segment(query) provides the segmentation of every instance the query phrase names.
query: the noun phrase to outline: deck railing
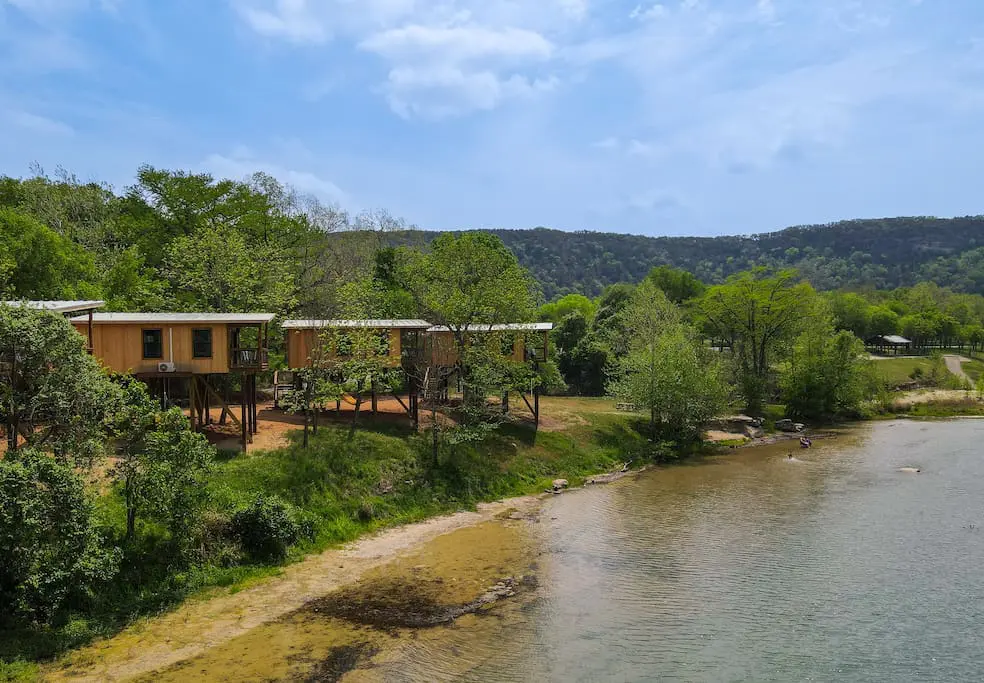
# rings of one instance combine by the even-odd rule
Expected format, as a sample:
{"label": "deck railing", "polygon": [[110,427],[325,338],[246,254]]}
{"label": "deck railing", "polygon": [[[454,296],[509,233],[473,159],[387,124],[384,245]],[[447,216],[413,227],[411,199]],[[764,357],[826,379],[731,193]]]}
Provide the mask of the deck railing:
{"label": "deck railing", "polygon": [[230,351],[230,367],[234,369],[258,369],[263,370],[268,368],[268,355],[266,349],[248,348],[232,348]]}

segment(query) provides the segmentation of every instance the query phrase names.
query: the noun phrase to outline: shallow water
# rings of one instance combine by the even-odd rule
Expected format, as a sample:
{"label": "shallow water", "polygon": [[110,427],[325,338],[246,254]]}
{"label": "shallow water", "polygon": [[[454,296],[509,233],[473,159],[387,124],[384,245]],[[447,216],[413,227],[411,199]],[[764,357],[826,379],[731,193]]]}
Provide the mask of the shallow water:
{"label": "shallow water", "polygon": [[[306,609],[261,627],[147,680],[239,680],[450,681],[976,681],[984,678],[984,572],[984,440],[984,420],[878,423],[800,451],[796,443],[744,451],[554,497],[536,519],[495,522],[450,533],[364,577],[360,584],[371,589],[374,581],[405,581],[408,593],[428,585],[436,598],[450,605],[468,602],[502,577],[536,574],[536,586],[449,625],[423,629],[377,628],[324,617]],[[919,474],[899,472],[906,465],[922,468]]]}
{"label": "shallow water", "polygon": [[[984,421],[898,422],[873,424],[857,437],[821,441],[787,461],[788,444],[656,472],[610,486],[560,496],[547,505],[538,529],[540,586],[537,596],[498,609],[498,618],[443,632],[443,637],[416,642],[396,661],[375,671],[378,678],[396,681],[597,681],[976,681],[984,678],[984,639],[980,627],[984,609]],[[900,473],[898,467],[920,466],[921,474]]]}

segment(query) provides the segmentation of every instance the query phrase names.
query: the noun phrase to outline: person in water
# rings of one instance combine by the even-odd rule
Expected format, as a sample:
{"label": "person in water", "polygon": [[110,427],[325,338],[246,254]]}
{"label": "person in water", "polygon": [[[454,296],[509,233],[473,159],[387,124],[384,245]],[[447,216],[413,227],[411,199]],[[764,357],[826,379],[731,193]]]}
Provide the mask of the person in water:
{"label": "person in water", "polygon": [[787,459],[789,460],[793,460],[794,458],[793,454],[792,453],[788,453],[787,455]]}

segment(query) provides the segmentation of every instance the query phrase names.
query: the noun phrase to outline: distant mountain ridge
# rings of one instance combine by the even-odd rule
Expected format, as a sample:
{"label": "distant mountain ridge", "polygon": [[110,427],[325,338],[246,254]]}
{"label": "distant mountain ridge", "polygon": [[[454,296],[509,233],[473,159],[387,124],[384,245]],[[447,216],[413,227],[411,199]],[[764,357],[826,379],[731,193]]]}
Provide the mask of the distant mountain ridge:
{"label": "distant mountain ridge", "polygon": [[[594,297],[606,286],[618,282],[639,282],[654,266],[667,264],[688,270],[707,283],[718,283],[736,272],[756,266],[797,267],[819,290],[847,287],[895,288],[928,279],[957,290],[984,294],[984,216],[954,218],[912,217],[852,220],[822,225],[796,226],[775,232],[744,236],[696,237],[659,237],[597,232],[566,232],[545,228],[487,230],[500,237],[539,281],[548,300],[573,291]],[[441,233],[428,231],[404,231],[390,234],[391,244],[424,246]]]}

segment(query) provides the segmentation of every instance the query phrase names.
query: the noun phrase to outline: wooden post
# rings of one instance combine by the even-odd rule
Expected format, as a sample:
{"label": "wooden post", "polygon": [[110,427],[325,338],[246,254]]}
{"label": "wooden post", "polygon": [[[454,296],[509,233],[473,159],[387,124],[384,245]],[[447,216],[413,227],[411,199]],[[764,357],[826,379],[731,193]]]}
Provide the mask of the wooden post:
{"label": "wooden post", "polygon": [[509,411],[509,391],[507,390],[503,392],[501,401],[502,413],[506,415]]}
{"label": "wooden post", "polygon": [[257,388],[256,373],[250,375],[252,412],[252,420],[253,434],[258,434],[258,405]]}
{"label": "wooden post", "polygon": [[92,308],[88,312],[88,350],[90,354],[94,352],[93,337],[93,316],[94,314]]}
{"label": "wooden post", "polygon": [[198,431],[198,408],[199,410],[196,394],[196,376],[192,374],[189,381],[189,408],[191,427],[191,431]]}
{"label": "wooden post", "polygon": [[375,418],[378,409],[378,405],[376,387],[376,383],[374,379],[371,384],[371,410]]}
{"label": "wooden post", "polygon": [[247,406],[248,400],[244,374],[241,378],[241,439],[243,450],[246,453],[249,439],[249,415]]}
{"label": "wooden post", "polygon": [[539,407],[539,388],[535,386],[534,391],[534,404],[535,424],[538,426],[540,422]]}

